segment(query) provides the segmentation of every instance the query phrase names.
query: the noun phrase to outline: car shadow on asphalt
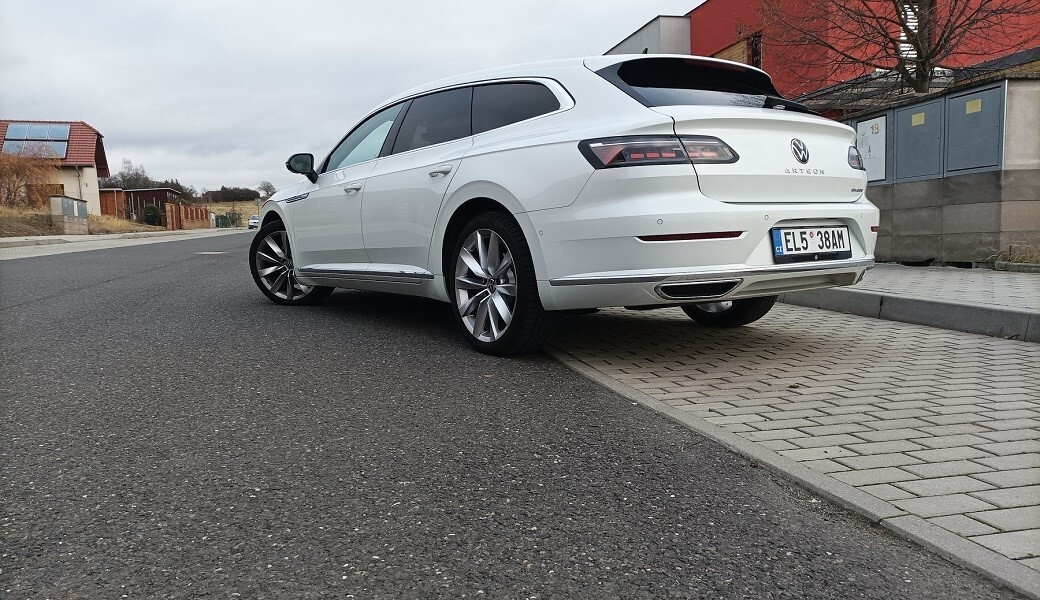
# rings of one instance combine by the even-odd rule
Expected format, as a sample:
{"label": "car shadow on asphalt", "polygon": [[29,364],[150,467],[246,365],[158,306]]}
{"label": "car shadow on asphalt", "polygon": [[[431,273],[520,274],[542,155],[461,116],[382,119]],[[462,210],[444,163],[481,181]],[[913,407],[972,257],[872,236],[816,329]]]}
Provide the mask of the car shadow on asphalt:
{"label": "car shadow on asphalt", "polygon": [[[794,332],[786,331],[778,321],[768,316],[758,323],[734,329],[715,329],[701,326],[685,318],[675,319],[676,308],[658,311],[605,311],[582,315],[563,315],[556,332],[550,340],[550,345],[563,349],[578,347],[591,350],[600,347],[616,347],[618,340],[638,341],[640,346],[655,345],[663,357],[673,354],[688,355],[694,348],[699,355],[707,357],[737,352],[781,350],[803,345],[807,342]],[[430,299],[394,294],[353,290],[339,290],[315,309],[339,315],[346,319],[362,319],[377,326],[402,327],[418,333],[464,343],[456,328],[449,304]]]}

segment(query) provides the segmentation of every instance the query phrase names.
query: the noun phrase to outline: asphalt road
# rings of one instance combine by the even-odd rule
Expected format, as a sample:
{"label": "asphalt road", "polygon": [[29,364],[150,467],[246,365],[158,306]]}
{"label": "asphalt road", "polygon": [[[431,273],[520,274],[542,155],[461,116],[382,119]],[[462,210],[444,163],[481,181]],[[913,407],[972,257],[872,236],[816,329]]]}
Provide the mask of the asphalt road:
{"label": "asphalt road", "polygon": [[336,292],[323,307],[287,308],[271,304],[255,289],[244,262],[249,235],[230,236],[0,262],[0,513],[0,595],[11,598],[228,597],[254,598],[383,597],[633,598],[738,597],[765,598],[1012,598],[1012,594],[781,479],[541,356],[509,361],[475,354],[456,333],[445,304],[368,293]]}

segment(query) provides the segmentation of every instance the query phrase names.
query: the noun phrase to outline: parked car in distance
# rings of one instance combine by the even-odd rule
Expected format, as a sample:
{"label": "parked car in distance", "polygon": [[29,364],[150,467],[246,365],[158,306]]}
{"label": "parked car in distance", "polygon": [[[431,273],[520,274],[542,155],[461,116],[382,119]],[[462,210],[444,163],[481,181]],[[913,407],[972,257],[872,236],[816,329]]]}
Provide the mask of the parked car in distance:
{"label": "parked car in distance", "polygon": [[865,198],[866,177],[851,128],[818,115],[778,94],[768,74],[746,65],[708,58],[672,55],[613,55],[512,66],[451,78],[406,91],[375,108],[318,163],[311,154],[294,154],[285,165],[307,179],[278,192],[264,206],[260,228],[251,245],[249,259],[255,282],[270,301],[290,305],[317,303],[339,287],[423,296],[451,303],[459,330],[472,347],[489,354],[514,355],[540,347],[549,336],[561,312],[619,306],[641,309],[678,306],[702,326],[731,327],[748,324],[766,315],[780,293],[856,283],[872,265],[880,212]]}
{"label": "parked car in distance", "polygon": [[260,221],[260,215],[253,215],[249,217],[247,224],[248,229],[254,229],[259,227]]}

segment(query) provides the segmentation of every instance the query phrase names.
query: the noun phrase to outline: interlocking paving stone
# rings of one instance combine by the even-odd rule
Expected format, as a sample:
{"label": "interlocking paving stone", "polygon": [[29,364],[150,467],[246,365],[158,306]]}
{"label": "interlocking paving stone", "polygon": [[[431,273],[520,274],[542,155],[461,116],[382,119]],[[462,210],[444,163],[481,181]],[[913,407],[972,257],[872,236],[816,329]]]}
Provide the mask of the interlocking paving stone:
{"label": "interlocking paving stone", "polygon": [[812,422],[805,419],[787,419],[781,420],[756,422],[753,426],[759,430],[786,429],[795,428],[813,424]]}
{"label": "interlocking paving stone", "polygon": [[774,451],[783,451],[796,449],[799,447],[785,440],[769,440],[765,441],[759,442],[760,445]]}
{"label": "interlocking paving stone", "polygon": [[996,469],[1009,470],[1040,467],[1040,453],[1028,453],[1024,454],[979,458],[973,459],[977,462]]}
{"label": "interlocking paving stone", "polygon": [[831,473],[841,471],[846,471],[851,470],[847,467],[830,459],[819,459],[817,460],[802,461],[801,464],[813,469],[822,473]]}
{"label": "interlocking paving stone", "polygon": [[866,469],[886,467],[898,467],[918,464],[923,461],[904,454],[898,453],[892,453],[890,454],[876,454],[861,456],[850,457],[838,459],[841,463],[855,469]]}
{"label": "interlocking paving stone", "polygon": [[1010,429],[1008,430],[1003,430],[980,432],[977,435],[991,441],[998,442],[1040,438],[1040,430],[1036,429]]}
{"label": "interlocking paving stone", "polygon": [[870,427],[876,430],[882,430],[908,428],[915,428],[932,424],[917,418],[908,418],[906,419],[876,420],[869,423]]}
{"label": "interlocking paving stone", "polygon": [[960,447],[958,448],[948,448],[942,449],[924,450],[909,452],[910,455],[927,462],[936,462],[991,457],[993,455],[977,448],[969,447]]}
{"label": "interlocking paving stone", "polygon": [[834,474],[834,478],[854,486],[860,486],[895,482],[916,479],[917,476],[901,469],[892,467],[856,470]]}
{"label": "interlocking paving stone", "polygon": [[1012,419],[1010,420],[994,420],[979,423],[989,428],[995,430],[1017,429],[1030,428],[1040,428],[1040,419]]}
{"label": "interlocking paving stone", "polygon": [[917,439],[919,443],[931,448],[947,448],[949,447],[975,445],[989,443],[990,441],[974,435],[968,434],[960,434],[962,435],[940,436]]}
{"label": "interlocking paving stone", "polygon": [[913,494],[889,484],[866,485],[859,487],[859,489],[883,500],[893,500],[911,498],[915,497]]}
{"label": "interlocking paving stone", "polygon": [[872,430],[857,432],[857,436],[866,440],[874,442],[897,440],[914,439],[921,441],[921,438],[926,438],[930,436],[915,429],[892,429],[890,430],[882,430],[878,431]]}
{"label": "interlocking paving stone", "polygon": [[895,485],[918,496],[940,496],[994,489],[994,485],[966,476],[951,476],[913,481],[901,482]]}
{"label": "interlocking paving stone", "polygon": [[792,450],[780,451],[779,454],[797,461],[816,460],[827,458],[836,458],[854,455],[854,452],[835,446],[828,447],[796,449]]}
{"label": "interlocking paving stone", "polygon": [[811,448],[827,446],[838,446],[862,442],[863,440],[848,434],[839,434],[837,435],[804,437],[800,438],[792,438],[791,442],[799,447],[806,448]]}
{"label": "interlocking paving stone", "polygon": [[971,461],[964,460],[943,462],[915,464],[905,466],[906,470],[925,478],[947,477],[950,476],[975,474],[993,471],[993,468]]}
{"label": "interlocking paving stone", "polygon": [[742,436],[751,441],[762,441],[782,439],[787,439],[805,437],[809,435],[797,429],[778,429],[780,430],[759,431],[755,431]]}
{"label": "interlocking paving stone", "polygon": [[846,448],[860,454],[876,454],[905,452],[917,450],[922,450],[924,447],[919,444],[906,440],[890,440],[892,441],[872,442],[845,445]]}
{"label": "interlocking paving stone", "polygon": [[969,536],[982,535],[992,533],[998,533],[1000,530],[975,520],[967,516],[959,514],[928,519],[928,522],[939,526],[963,536]]}
{"label": "interlocking paving stone", "polygon": [[972,493],[972,495],[977,497],[1000,508],[1012,508],[1016,507],[1040,505],[1040,485],[1035,485],[1011,488],[1003,488]]}
{"label": "interlocking paving stone", "polygon": [[975,413],[960,413],[956,414],[929,416],[922,417],[923,420],[938,425],[946,425],[968,423],[980,423],[992,421],[989,417],[985,417]]}
{"label": "interlocking paving stone", "polygon": [[976,478],[999,487],[1016,487],[1034,485],[1040,485],[1040,468],[1029,468],[1027,469],[1012,470],[987,473],[979,473],[975,475]]}
{"label": "interlocking paving stone", "polygon": [[970,537],[971,540],[1013,559],[1030,558],[1040,556],[1040,529],[1027,530]]}
{"label": "interlocking paving stone", "polygon": [[994,510],[970,514],[969,516],[1004,531],[1011,531],[1029,529],[1040,529],[1040,506],[1027,506],[1015,508]]}
{"label": "interlocking paving stone", "polygon": [[932,425],[918,428],[918,430],[926,434],[936,436],[940,436],[964,434],[974,434],[982,432],[989,432],[992,431],[980,425],[974,424],[958,424],[954,425],[939,425],[941,426]]}
{"label": "interlocking paving stone", "polygon": [[867,427],[855,424],[838,424],[840,425],[806,426],[799,427],[799,430],[807,434],[815,436],[824,436],[837,434],[854,433],[865,431],[870,431]]}
{"label": "interlocking paving stone", "polygon": [[977,445],[978,448],[984,451],[1003,456],[1024,453],[1033,453],[1040,452],[1040,440],[1031,439],[1033,440],[1021,440],[1009,442],[1005,442],[982,444]]}
{"label": "interlocking paving stone", "polygon": [[963,494],[954,494],[952,495],[923,497],[892,501],[896,506],[911,513],[925,518],[981,511],[994,508],[994,506],[977,498]]}

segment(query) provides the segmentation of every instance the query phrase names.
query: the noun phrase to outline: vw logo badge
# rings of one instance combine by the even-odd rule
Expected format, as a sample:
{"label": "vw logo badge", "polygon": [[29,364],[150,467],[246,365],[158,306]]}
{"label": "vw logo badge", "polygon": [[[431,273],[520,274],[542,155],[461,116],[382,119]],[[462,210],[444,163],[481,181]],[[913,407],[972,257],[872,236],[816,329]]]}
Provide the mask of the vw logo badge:
{"label": "vw logo badge", "polygon": [[792,153],[798,162],[805,164],[808,162],[809,158],[808,150],[804,142],[799,139],[795,138],[791,140],[791,149]]}

